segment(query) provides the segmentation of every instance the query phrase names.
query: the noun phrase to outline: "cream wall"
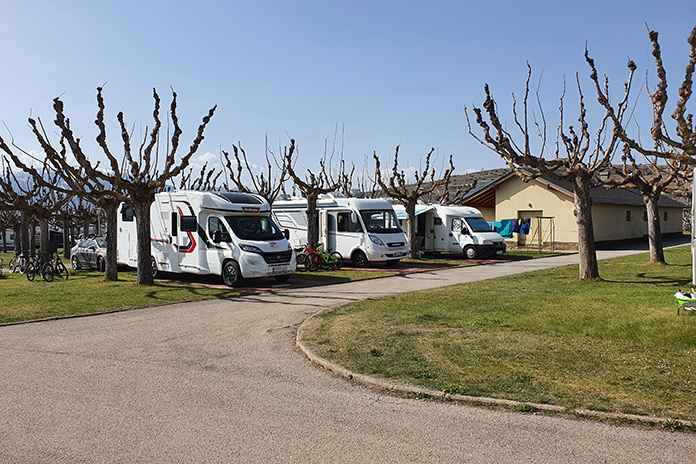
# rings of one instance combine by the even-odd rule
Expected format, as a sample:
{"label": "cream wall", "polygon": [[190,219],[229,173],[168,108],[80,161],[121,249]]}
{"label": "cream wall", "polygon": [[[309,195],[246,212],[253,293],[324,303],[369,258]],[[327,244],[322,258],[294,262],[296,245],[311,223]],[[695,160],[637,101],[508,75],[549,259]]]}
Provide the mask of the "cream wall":
{"label": "cream wall", "polygon": [[575,218],[573,213],[574,205],[573,197],[549,188],[545,185],[535,180],[525,184],[515,176],[500,184],[496,192],[496,202],[495,221],[518,218],[518,211],[541,210],[544,217],[555,217],[555,242],[568,242],[577,243],[577,228]]}
{"label": "cream wall", "polygon": [[[544,184],[535,180],[525,183],[515,176],[498,186],[496,197],[495,221],[518,218],[518,211],[539,210],[546,217],[555,217],[555,242],[577,243],[577,226],[574,214],[574,201],[573,197],[548,187]],[[645,206],[636,206],[593,204],[593,221],[596,241],[618,240],[644,237],[647,233],[647,223],[644,219]],[[659,208],[662,233],[678,233],[682,231],[682,210],[678,208]],[[631,221],[626,220],[628,211],[630,211]],[[665,222],[665,211],[668,215]]]}

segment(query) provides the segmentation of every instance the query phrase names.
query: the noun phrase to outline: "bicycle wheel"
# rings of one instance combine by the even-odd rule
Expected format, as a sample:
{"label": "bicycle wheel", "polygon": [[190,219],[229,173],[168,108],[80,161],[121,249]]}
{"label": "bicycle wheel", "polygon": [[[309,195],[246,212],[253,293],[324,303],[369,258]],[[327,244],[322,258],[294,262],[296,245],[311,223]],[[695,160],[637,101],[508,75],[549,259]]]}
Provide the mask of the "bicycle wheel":
{"label": "bicycle wheel", "polygon": [[55,276],[55,272],[53,267],[50,263],[46,263],[41,269],[41,275],[43,279],[47,282],[51,282],[53,281]]}
{"label": "bicycle wheel", "polygon": [[37,269],[33,266],[28,266],[25,272],[28,280],[30,281],[34,281]]}
{"label": "bicycle wheel", "polygon": [[8,267],[9,273],[14,273],[18,271],[19,267],[19,263],[17,259],[16,258],[12,258],[9,263]]}
{"label": "bicycle wheel", "polygon": [[331,264],[329,261],[330,257],[329,259],[324,253],[322,253],[318,255],[318,263],[321,268],[325,270],[327,270],[331,269]]}
{"label": "bicycle wheel", "polygon": [[307,255],[307,258],[305,262],[305,268],[310,271],[315,271],[319,269],[319,264],[318,255],[315,253],[311,253]]}
{"label": "bicycle wheel", "polygon": [[57,276],[63,280],[67,280],[69,275],[66,266],[61,262],[60,262],[56,264],[54,268],[56,277]]}
{"label": "bicycle wheel", "polygon": [[342,256],[339,252],[335,251],[330,254],[333,259],[331,263],[331,267],[333,270],[337,270],[341,269],[343,261],[343,257]]}
{"label": "bicycle wheel", "polygon": [[301,252],[296,255],[296,261],[298,269],[301,266],[305,265],[305,264],[307,260],[307,255],[305,252]]}
{"label": "bicycle wheel", "polygon": [[19,263],[19,268],[18,270],[20,274],[24,274],[27,270],[29,267],[29,263],[27,259],[25,258],[20,258]]}

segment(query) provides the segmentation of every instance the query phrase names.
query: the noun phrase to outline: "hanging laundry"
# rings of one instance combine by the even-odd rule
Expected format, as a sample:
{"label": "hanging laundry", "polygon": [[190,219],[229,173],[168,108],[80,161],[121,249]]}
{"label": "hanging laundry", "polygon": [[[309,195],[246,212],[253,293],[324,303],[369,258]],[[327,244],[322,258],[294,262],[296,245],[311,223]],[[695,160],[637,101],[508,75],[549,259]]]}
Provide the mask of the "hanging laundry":
{"label": "hanging laundry", "polygon": [[521,218],[520,221],[519,229],[519,233],[524,234],[529,234],[531,223],[531,218]]}
{"label": "hanging laundry", "polygon": [[513,219],[513,233],[520,233],[520,226],[521,222],[520,219]]}
{"label": "hanging laundry", "polygon": [[513,238],[513,223],[511,219],[506,219],[498,222],[494,222],[493,225],[495,231],[504,238],[508,239]]}

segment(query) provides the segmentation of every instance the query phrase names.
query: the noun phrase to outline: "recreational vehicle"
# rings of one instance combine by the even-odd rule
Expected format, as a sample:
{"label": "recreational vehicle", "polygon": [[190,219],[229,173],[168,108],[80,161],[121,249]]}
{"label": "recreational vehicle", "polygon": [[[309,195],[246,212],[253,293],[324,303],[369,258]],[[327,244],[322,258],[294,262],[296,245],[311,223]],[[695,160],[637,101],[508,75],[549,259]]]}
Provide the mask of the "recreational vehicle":
{"label": "recreational vehicle", "polygon": [[[417,228],[416,226],[417,243],[423,247],[424,251],[437,253],[442,252],[463,253],[469,259],[480,257],[494,257],[504,252],[506,248],[504,239],[496,232],[492,230],[478,209],[462,206],[447,206],[432,204],[418,204],[416,208]],[[393,206],[398,218],[402,223],[402,227],[406,227],[407,217],[404,206],[396,204]]]}
{"label": "recreational vehicle", "polygon": [[[236,192],[215,192],[177,191],[157,194],[151,208],[151,241],[153,269],[176,273],[210,274],[221,275],[224,283],[230,286],[239,286],[244,278],[274,277],[278,281],[286,281],[295,270],[296,264],[294,253],[283,233],[272,219],[270,205],[264,198],[258,195]],[[137,267],[136,226],[132,205],[124,203],[120,206],[118,218],[118,263]]]}
{"label": "recreational vehicle", "polygon": [[[405,236],[397,220],[391,205],[388,201],[379,199],[338,198],[329,195],[320,197],[317,204],[319,223],[319,240],[327,251],[337,251],[346,259],[350,259],[355,267],[365,267],[370,262],[382,262],[391,265],[408,256],[408,248]],[[273,212],[280,226],[288,231],[292,247],[298,247],[307,243],[307,201],[303,198],[295,198],[288,200],[278,201],[273,204]]]}

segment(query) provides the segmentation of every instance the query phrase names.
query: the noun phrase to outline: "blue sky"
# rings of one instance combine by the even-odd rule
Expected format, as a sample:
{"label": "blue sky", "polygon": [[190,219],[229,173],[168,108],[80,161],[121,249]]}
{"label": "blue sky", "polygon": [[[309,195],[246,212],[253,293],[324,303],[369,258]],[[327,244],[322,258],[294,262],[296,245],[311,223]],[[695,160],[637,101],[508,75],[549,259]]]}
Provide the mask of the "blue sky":
{"label": "blue sky", "polygon": [[[542,94],[547,121],[554,126],[564,74],[570,85],[579,71],[588,106],[595,104],[583,55],[586,43],[601,72],[606,73],[617,95],[622,90],[628,56],[638,64],[638,85],[643,85],[651,51],[645,23],[659,32],[673,101],[688,58],[687,36],[696,23],[695,0],[562,2],[558,1],[343,1],[258,0],[254,1],[126,1],[113,2],[36,0],[31,2],[4,2],[0,7],[0,37],[3,63],[0,73],[0,118],[10,129],[18,144],[29,150],[39,150],[25,122],[30,113],[52,126],[52,99],[61,94],[73,127],[96,159],[96,87],[107,83],[104,91],[112,150],[120,148],[115,116],[122,109],[129,124],[152,125],[152,88],[156,87],[167,106],[171,97],[170,85],[178,94],[184,147],[188,147],[203,116],[213,104],[219,105],[195,162],[217,158],[239,140],[253,162],[262,163],[266,133],[273,148],[293,137],[299,142],[299,167],[316,169],[328,138],[330,147],[337,124],[344,129],[343,156],[360,166],[375,150],[385,164],[391,161],[396,145],[401,145],[400,167],[416,166],[431,146],[437,149],[438,162],[452,154],[457,173],[504,166],[500,158],[483,147],[468,134],[463,108],[483,103],[483,84],[488,82],[504,113],[510,114],[510,93],[522,93],[528,60],[537,75],[543,69]],[[647,106],[636,113],[647,131],[652,117]],[[569,91],[568,110],[578,98]],[[654,72],[647,82],[654,87]],[[573,110],[565,119],[578,117]]]}

